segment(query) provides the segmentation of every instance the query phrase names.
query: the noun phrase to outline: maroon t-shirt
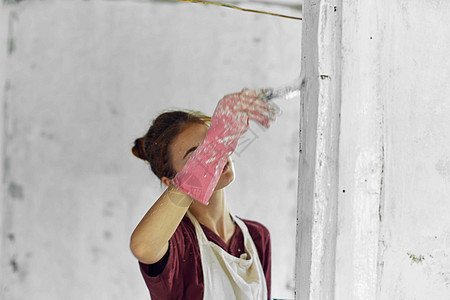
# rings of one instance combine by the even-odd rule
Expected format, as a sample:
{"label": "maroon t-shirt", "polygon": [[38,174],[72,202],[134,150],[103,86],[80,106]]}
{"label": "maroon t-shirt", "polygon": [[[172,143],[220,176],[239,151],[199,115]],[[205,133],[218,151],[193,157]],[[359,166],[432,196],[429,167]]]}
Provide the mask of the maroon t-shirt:
{"label": "maroon t-shirt", "polygon": [[[146,264],[139,262],[141,272],[149,291],[152,300],[167,299],[176,299],[203,300],[203,275],[199,247],[194,226],[186,215],[182,220],[169,242],[169,249],[163,258],[158,262],[154,264]],[[258,253],[266,279],[268,294],[268,299],[270,299],[271,275],[271,248],[270,237],[268,229],[258,222],[241,219],[246,225],[257,249]],[[245,252],[243,234],[238,225],[230,241],[229,246],[217,235],[205,226],[201,225],[204,232],[208,240],[214,242],[232,255],[238,257]]]}

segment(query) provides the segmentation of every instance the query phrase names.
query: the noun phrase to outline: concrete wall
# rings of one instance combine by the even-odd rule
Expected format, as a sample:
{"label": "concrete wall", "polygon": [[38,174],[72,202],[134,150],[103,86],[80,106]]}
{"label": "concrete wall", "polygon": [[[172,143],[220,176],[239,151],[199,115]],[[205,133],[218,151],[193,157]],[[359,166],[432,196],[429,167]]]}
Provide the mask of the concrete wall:
{"label": "concrete wall", "polygon": [[[301,141],[307,141],[301,148],[310,152],[300,152],[300,166],[309,164],[314,179],[299,180],[299,191],[313,191],[318,193],[300,193],[300,203],[309,209],[305,212],[299,211],[300,225],[308,229],[299,239],[298,265],[305,265],[307,270],[297,270],[297,299],[450,299],[450,175],[450,135],[448,131],[450,127],[449,77],[450,27],[445,20],[450,13],[450,4],[443,1],[331,1],[310,0],[304,2],[303,54],[303,66],[311,64],[304,70],[307,80],[302,98],[302,107],[313,103],[314,110],[302,110],[301,120],[310,119],[309,123],[302,121]],[[342,106],[330,116],[340,118],[339,139],[326,147],[320,147],[321,138],[331,132],[320,126],[324,120],[332,124],[334,119],[321,112],[320,107],[331,107],[337,100]],[[333,181],[322,180],[324,171],[333,174],[335,167],[333,160],[337,161],[338,190],[328,195],[333,186]],[[336,226],[333,231],[326,225],[332,223],[337,214]],[[335,256],[335,268],[330,268],[329,260]],[[317,44],[307,44],[304,40],[314,40]]]}
{"label": "concrete wall", "polygon": [[[134,1],[44,1],[5,2],[2,7],[0,22],[0,77],[2,89],[0,109],[3,118],[1,140],[2,158],[1,245],[1,299],[148,299],[148,293],[138,269],[137,263],[128,248],[130,234],[137,223],[163,189],[144,163],[133,157],[130,152],[134,139],[145,133],[150,122],[158,113],[167,108],[192,108],[211,113],[222,95],[247,87],[254,88],[280,85],[297,77],[300,71],[300,42],[301,22],[226,9],[192,4]],[[235,156],[237,179],[228,190],[229,206],[239,216],[259,220],[267,226],[272,233],[273,297],[293,299],[298,139],[298,100],[279,103],[283,113],[270,130],[265,131],[256,126],[252,127],[250,144]],[[258,4],[255,8],[299,15],[300,11],[276,5]]]}

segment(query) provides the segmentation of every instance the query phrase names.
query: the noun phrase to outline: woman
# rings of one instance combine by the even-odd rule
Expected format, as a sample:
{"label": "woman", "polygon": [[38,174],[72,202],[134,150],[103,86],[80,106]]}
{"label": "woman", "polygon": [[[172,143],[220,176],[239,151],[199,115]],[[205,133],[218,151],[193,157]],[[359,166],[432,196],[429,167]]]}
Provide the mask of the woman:
{"label": "woman", "polygon": [[234,180],[233,164],[229,157],[235,149],[239,139],[248,129],[250,119],[268,128],[274,117],[274,109],[268,102],[261,100],[265,90],[254,91],[245,89],[241,92],[229,95],[220,100],[211,119],[197,112],[176,111],[164,113],[156,118],[145,136],[136,140],[132,151],[134,155],[148,162],[156,176],[168,187],[142,219],[132,234],[130,245],[133,254],[139,261],[141,272],[149,290],[152,300],[161,299],[270,299],[270,238],[268,230],[257,222],[240,219],[230,214],[227,208],[224,188]]}

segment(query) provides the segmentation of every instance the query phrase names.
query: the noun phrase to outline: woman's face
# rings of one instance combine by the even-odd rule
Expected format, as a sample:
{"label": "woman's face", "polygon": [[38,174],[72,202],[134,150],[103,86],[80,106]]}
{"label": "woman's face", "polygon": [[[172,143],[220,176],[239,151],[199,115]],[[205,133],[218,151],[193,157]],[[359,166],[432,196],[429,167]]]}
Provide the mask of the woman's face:
{"label": "woman's face", "polygon": [[[173,167],[177,173],[182,169],[192,154],[204,139],[208,130],[207,126],[203,124],[193,124],[177,135],[169,146],[170,159]],[[230,184],[234,179],[234,168],[231,160],[229,157],[221,175],[215,189],[218,190],[223,188]]]}

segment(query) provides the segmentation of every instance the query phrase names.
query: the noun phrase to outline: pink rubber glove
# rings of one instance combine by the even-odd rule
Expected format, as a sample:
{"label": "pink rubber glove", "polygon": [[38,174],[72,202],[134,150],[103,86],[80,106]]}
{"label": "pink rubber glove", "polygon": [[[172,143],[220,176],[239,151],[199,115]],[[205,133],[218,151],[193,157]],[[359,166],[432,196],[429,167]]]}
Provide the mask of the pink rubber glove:
{"label": "pink rubber glove", "polygon": [[239,139],[249,128],[249,120],[253,120],[268,128],[270,124],[275,118],[275,109],[271,104],[261,99],[266,91],[264,90],[251,90],[245,89],[239,93],[227,95],[219,101],[212,117],[210,127],[203,142],[200,144],[186,163],[184,167],[174,178],[173,183],[177,188],[204,204],[208,204],[210,198],[221,175],[228,158],[235,150]]}

